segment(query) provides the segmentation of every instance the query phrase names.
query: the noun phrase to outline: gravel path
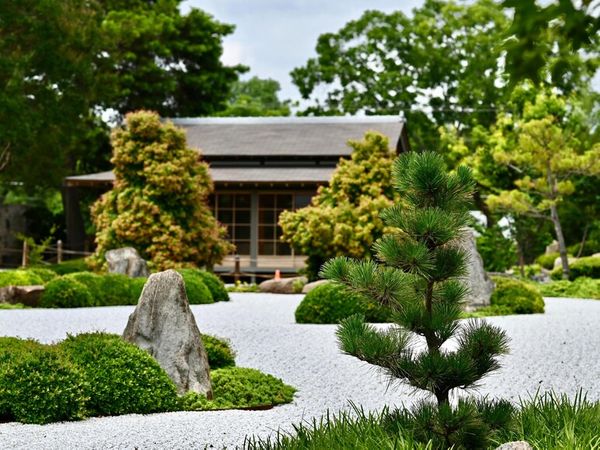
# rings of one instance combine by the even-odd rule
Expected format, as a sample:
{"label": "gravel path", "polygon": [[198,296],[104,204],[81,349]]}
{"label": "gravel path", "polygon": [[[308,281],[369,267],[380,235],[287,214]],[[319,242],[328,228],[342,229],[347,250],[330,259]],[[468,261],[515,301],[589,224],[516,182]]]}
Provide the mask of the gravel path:
{"label": "gravel path", "polygon": [[[89,419],[84,421],[44,425],[0,424],[0,449],[173,449],[234,448],[243,444],[245,435],[271,436],[279,428],[289,430],[292,423],[319,417],[327,411],[347,409],[351,401],[373,411],[387,405],[409,404],[410,399],[407,388],[392,388],[388,390],[380,375],[372,368],[338,351],[334,334],[335,326],[294,324],[294,311],[302,296],[296,295],[233,294],[231,302],[192,307],[202,332],[229,338],[237,352],[237,365],[257,368],[281,378],[298,389],[294,402],[265,411],[180,412],[149,415],[133,415]],[[582,387],[591,399],[600,399],[600,359],[597,354],[600,343],[600,301],[561,299],[547,299],[546,315],[496,317],[490,320],[505,329],[511,338],[511,354],[504,359],[502,370],[486,379],[478,392],[517,400],[541,389],[573,394]],[[133,307],[116,307],[49,310],[0,310],[0,335],[30,337],[45,342],[60,340],[68,333],[97,330],[121,333]]]}

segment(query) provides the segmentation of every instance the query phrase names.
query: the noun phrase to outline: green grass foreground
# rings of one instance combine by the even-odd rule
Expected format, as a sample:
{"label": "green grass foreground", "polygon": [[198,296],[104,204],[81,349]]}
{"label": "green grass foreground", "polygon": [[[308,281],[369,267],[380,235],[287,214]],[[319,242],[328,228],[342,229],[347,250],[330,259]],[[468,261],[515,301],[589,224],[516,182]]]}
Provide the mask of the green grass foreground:
{"label": "green grass foreground", "polygon": [[[251,450],[325,450],[437,450],[431,441],[425,441],[408,428],[390,421],[391,411],[387,409],[377,413],[365,413],[361,408],[355,407],[353,413],[344,412],[337,415],[327,415],[310,423],[295,425],[292,433],[280,433],[274,438],[262,439],[253,437],[245,439],[244,448]],[[504,442],[526,440],[537,450],[600,450],[600,402],[591,402],[580,392],[572,399],[565,395],[558,395],[550,392],[537,395],[528,400],[521,401],[513,418],[511,427],[499,433],[494,439],[494,444],[488,448],[493,449]]]}

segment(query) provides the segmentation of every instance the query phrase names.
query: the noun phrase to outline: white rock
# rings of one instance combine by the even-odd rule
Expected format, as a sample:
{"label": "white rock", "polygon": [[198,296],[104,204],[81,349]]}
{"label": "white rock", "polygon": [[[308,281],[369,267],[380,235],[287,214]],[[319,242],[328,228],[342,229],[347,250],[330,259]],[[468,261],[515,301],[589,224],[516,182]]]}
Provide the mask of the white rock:
{"label": "white rock", "polygon": [[313,282],[305,284],[301,293],[306,294],[318,286],[329,283],[331,281],[329,280],[318,280]]}
{"label": "white rock", "polygon": [[533,450],[533,448],[528,442],[524,441],[515,441],[511,442],[505,443],[496,448],[496,450]]}
{"label": "white rock", "polygon": [[303,287],[308,281],[306,277],[302,276],[300,277],[296,277],[266,280],[259,284],[259,288],[261,292],[270,293],[289,294],[300,293],[294,288],[299,284]]}
{"label": "white rock", "polygon": [[140,256],[135,248],[129,247],[125,247],[123,248],[106,251],[105,258],[108,264],[108,271],[111,273],[118,273],[127,275],[131,277],[148,277],[149,273],[147,267],[146,261]]}
{"label": "white rock", "polygon": [[174,382],[180,395],[189,391],[198,392],[212,399],[212,392],[207,354],[202,342],[198,327],[189,306],[183,279],[180,274],[173,270],[168,270],[151,275],[145,285],[135,310],[130,316],[123,334],[124,339],[137,345],[151,354]]}

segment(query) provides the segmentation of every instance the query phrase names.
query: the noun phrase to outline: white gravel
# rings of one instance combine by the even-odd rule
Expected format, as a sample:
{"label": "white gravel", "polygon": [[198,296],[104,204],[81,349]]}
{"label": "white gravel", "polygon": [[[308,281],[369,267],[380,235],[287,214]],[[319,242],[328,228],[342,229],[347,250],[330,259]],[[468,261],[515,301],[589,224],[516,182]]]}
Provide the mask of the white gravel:
{"label": "white gravel", "polygon": [[[233,448],[243,445],[245,435],[273,435],[279,427],[289,431],[291,424],[348,408],[350,401],[372,411],[387,405],[410,404],[409,389],[394,386],[388,390],[385,382],[373,368],[338,351],[334,333],[335,326],[294,324],[294,311],[302,295],[232,294],[232,302],[192,307],[202,332],[229,338],[237,352],[238,366],[253,367],[281,378],[298,389],[294,402],[265,411],[186,412],[94,418],[79,422],[58,423],[41,426],[14,423],[0,424],[0,449],[142,449]],[[564,299],[547,299],[545,315],[496,317],[490,320],[505,329],[511,338],[511,354],[504,358],[502,370],[486,379],[477,392],[516,400],[533,394],[539,389],[573,394],[581,387],[592,400],[600,399],[600,359],[597,354],[600,343],[600,301]],[[45,342],[60,340],[68,333],[98,330],[121,333],[133,306],[50,310],[0,310],[0,335],[30,337]]]}

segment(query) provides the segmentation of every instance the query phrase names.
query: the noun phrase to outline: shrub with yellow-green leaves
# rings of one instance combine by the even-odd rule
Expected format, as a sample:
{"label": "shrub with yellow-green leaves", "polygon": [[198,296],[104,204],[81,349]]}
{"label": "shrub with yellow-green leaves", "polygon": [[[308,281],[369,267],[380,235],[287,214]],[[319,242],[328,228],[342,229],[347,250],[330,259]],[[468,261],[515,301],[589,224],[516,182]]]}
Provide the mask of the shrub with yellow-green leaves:
{"label": "shrub with yellow-green leaves", "polygon": [[224,238],[227,230],[218,224],[207,204],[207,198],[214,188],[206,163],[202,162],[198,152],[187,147],[185,133],[170,122],[162,123],[157,113],[146,111],[138,111],[127,115],[124,127],[114,130],[112,137],[114,171],[116,180],[113,189],[102,196],[91,208],[96,231],[97,250],[94,258],[96,265],[104,265],[104,255],[107,250],[128,246],[133,247],[158,270],[185,265],[210,266],[221,261],[234,248]]}
{"label": "shrub with yellow-green leaves", "polygon": [[321,187],[309,206],[295,211],[285,211],[280,215],[279,222],[283,230],[283,240],[291,244],[297,254],[307,255],[307,270],[309,278],[315,279],[322,263],[331,257],[344,255],[359,259],[370,255],[373,243],[383,234],[384,224],[379,215],[381,210],[391,206],[394,193],[391,181],[391,165],[396,153],[389,146],[388,137],[375,132],[368,132],[362,141],[349,141],[349,145],[353,150],[350,159],[341,159],[328,185]]}

